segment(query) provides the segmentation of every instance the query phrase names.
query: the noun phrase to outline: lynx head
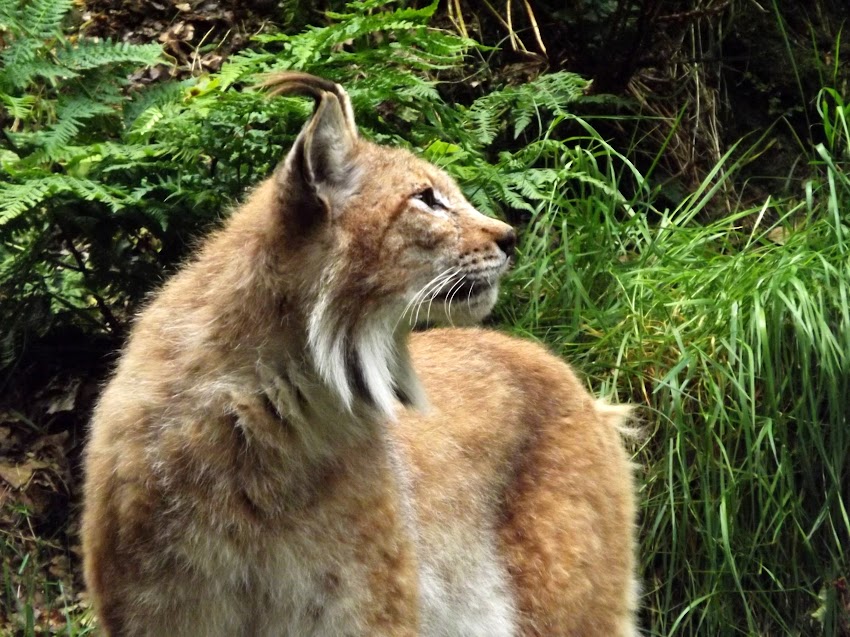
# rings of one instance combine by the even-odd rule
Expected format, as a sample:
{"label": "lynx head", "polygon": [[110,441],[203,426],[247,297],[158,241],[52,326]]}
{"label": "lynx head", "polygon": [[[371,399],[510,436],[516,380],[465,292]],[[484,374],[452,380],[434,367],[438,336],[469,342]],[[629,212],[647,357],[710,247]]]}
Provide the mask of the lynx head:
{"label": "lynx head", "polygon": [[510,226],[477,212],[461,193],[454,181],[442,170],[402,149],[379,146],[359,138],[348,94],[337,84],[303,73],[286,72],[270,77],[265,84],[275,94],[307,94],[316,100],[315,110],[273,178],[282,209],[288,272],[297,272],[299,304],[306,309],[307,343],[318,373],[350,409],[357,397],[388,415],[394,410],[395,398],[417,403],[418,390],[406,356],[404,337],[413,324],[426,321],[467,323],[479,321],[494,307],[500,278],[506,270],[514,250],[515,235]]}

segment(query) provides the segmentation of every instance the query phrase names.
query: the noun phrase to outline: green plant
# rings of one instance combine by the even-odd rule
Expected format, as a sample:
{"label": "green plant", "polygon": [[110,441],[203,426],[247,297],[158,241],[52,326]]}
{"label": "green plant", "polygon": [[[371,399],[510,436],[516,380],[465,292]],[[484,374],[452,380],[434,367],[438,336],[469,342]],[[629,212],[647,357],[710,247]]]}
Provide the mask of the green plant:
{"label": "green plant", "polygon": [[[587,190],[582,182],[568,181],[555,186],[524,232],[518,267],[500,313],[514,329],[547,341],[610,393],[645,406],[643,416],[648,435],[640,451],[644,468],[643,556],[647,606],[653,634],[837,634],[849,624],[840,584],[850,568],[848,503],[850,499],[850,358],[850,217],[850,183],[847,162],[820,145],[811,160],[821,167],[821,176],[807,185],[805,201],[767,201],[758,208],[741,210],[707,223],[702,212],[737,167],[718,165],[703,184],[673,210],[652,212],[650,190],[629,206],[619,194],[634,171],[608,175],[608,187]],[[825,124],[841,138],[841,101],[835,92],[825,91],[823,112],[835,115]]]}
{"label": "green plant", "polygon": [[[376,0],[351,3],[345,13],[329,13],[330,24],[297,34],[273,33],[257,37],[257,47],[234,56],[217,74],[134,92],[132,101],[125,100],[122,70],[127,65],[161,62],[157,46],[137,48],[78,40],[73,45],[58,31],[69,2],[45,0],[30,6],[3,0],[15,46],[30,52],[32,72],[15,71],[15,79],[0,80],[7,116],[13,120],[2,159],[7,182],[0,186],[0,289],[5,303],[1,311],[11,328],[5,339],[0,368],[13,364],[26,340],[68,323],[87,333],[105,331],[119,337],[131,312],[155,279],[183,256],[189,239],[215,221],[245,189],[270,172],[304,121],[310,105],[299,99],[269,100],[253,88],[267,72],[299,68],[344,83],[351,94],[364,134],[379,141],[414,145],[464,179],[473,199],[485,210],[496,213],[505,201],[518,208],[527,208],[522,192],[532,190],[534,181],[521,178],[522,169],[555,152],[545,144],[499,155],[489,149],[496,134],[506,131],[511,109],[522,117],[512,133],[534,139],[542,126],[541,114],[566,118],[565,104],[579,97],[585,83],[568,73],[545,76],[535,83],[490,94],[466,108],[445,102],[434,78],[442,73],[451,77],[464,67],[475,42],[426,25],[437,6],[388,8]],[[26,31],[22,25],[47,11],[52,17],[36,32]],[[483,74],[480,64],[468,72]]]}
{"label": "green plant", "polygon": [[[150,152],[145,149],[115,145],[125,101],[122,93],[128,68],[155,64],[161,61],[159,45],[131,45],[69,37],[63,33],[63,21],[72,4],[70,0],[1,0],[0,5],[0,36],[4,45],[0,58],[0,118],[4,131],[0,144],[0,318],[6,328],[0,352],[0,369],[14,362],[22,342],[34,333],[43,333],[55,319],[88,320],[118,330],[118,323],[103,296],[92,292],[98,274],[84,254],[93,247],[77,241],[79,227],[93,226],[109,214],[119,214],[136,200],[132,186],[106,182],[96,168],[108,157],[115,162]],[[100,237],[104,245],[114,237]]]}
{"label": "green plant", "polygon": [[28,637],[47,633],[78,637],[93,634],[94,628],[91,611],[86,609],[73,594],[70,552],[55,543],[33,535],[29,511],[23,506],[14,506],[8,502],[0,508],[0,515],[9,526],[0,530],[0,606],[0,633]]}
{"label": "green plant", "polygon": [[95,154],[89,144],[94,141],[105,141],[110,138],[109,131],[120,117],[124,97],[120,89],[127,83],[123,76],[129,66],[149,66],[161,61],[159,45],[139,45],[66,37],[62,34],[62,21],[72,4],[71,0],[1,0],[0,17],[5,47],[0,56],[0,100],[5,108],[3,115],[5,137],[0,158],[3,170],[20,187],[8,186],[2,191],[0,224],[6,224],[46,199],[60,193],[73,193],[85,200],[102,203],[115,210],[122,208],[121,195],[110,191],[86,175],[85,157]]}
{"label": "green plant", "polygon": [[[764,200],[718,216],[716,199],[754,153],[733,148],[687,193],[664,185],[659,149],[646,150],[636,132],[634,148],[619,150],[574,112],[588,85],[570,72],[545,74],[516,86],[493,73],[480,56],[488,50],[466,38],[431,26],[435,3],[419,8],[358,1],[300,33],[266,33],[214,74],[131,92],[124,79],[129,68],[162,62],[158,47],[137,48],[75,39],[61,29],[70,0],[0,1],[3,45],[0,90],[5,137],[0,144],[0,320],[4,326],[0,365],[8,377],[28,341],[61,328],[79,336],[119,335],[145,293],[185,254],[193,236],[213,224],[247,188],[272,170],[310,111],[306,99],[268,99],[252,88],[268,71],[302,69],[346,84],[367,138],[409,146],[457,176],[471,202],[489,214],[506,214],[522,225],[520,255],[496,315],[505,328],[543,340],[570,360],[603,392],[640,404],[647,436],[641,445],[644,602],[650,634],[839,634],[850,626],[841,581],[850,571],[848,510],[850,353],[850,169],[847,95],[837,80],[817,96],[823,144],[805,150],[814,175],[797,198]],[[680,136],[685,109],[663,121],[662,147]],[[631,3],[594,2],[601,20]],[[642,175],[633,162],[638,155],[649,165]]]}

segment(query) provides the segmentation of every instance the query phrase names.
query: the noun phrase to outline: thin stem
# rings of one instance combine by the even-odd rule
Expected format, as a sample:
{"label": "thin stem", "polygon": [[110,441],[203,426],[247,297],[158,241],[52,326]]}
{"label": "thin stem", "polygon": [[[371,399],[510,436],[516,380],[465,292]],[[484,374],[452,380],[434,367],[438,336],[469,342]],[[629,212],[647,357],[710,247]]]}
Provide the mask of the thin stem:
{"label": "thin stem", "polygon": [[94,299],[99,310],[104,320],[110,331],[114,334],[119,334],[124,330],[121,324],[115,317],[102,297],[94,291],[90,281],[90,273],[86,266],[85,260],[83,256],[75,246],[71,237],[63,227],[59,226],[59,228],[67,248],[77,264],[78,268],[89,288],[90,293]]}

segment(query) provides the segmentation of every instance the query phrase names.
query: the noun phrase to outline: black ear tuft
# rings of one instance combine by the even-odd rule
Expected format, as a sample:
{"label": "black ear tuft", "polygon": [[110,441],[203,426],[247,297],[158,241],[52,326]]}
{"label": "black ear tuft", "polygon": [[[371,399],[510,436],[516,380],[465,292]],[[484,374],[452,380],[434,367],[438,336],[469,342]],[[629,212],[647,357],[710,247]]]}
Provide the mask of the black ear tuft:
{"label": "black ear tuft", "polygon": [[[269,90],[271,95],[306,95],[314,98],[316,103],[313,115],[303,128],[278,174],[282,195],[287,196],[287,202],[306,209],[296,212],[298,216],[304,217],[324,211],[327,216],[342,208],[346,199],[357,186],[358,175],[354,163],[354,158],[358,137],[349,96],[342,87],[330,81],[301,72],[286,72],[268,76],[261,86]],[[311,206],[319,210],[309,210],[311,201],[318,205]]]}
{"label": "black ear tuft", "polygon": [[335,95],[342,105],[347,125],[352,135],[357,138],[357,132],[350,99],[347,93],[340,85],[325,79],[307,73],[292,71],[288,71],[266,75],[264,80],[259,84],[259,88],[268,90],[269,96],[286,95],[302,95],[315,98],[317,108],[323,98],[323,94],[327,93]]}

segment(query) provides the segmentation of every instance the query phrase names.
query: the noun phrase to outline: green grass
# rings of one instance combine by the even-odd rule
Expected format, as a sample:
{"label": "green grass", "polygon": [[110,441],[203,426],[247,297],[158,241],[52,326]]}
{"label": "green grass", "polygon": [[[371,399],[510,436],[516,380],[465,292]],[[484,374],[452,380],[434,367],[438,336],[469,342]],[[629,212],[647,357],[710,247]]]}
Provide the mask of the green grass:
{"label": "green grass", "polygon": [[[850,635],[850,597],[841,583],[850,575],[850,203],[850,106],[839,86],[839,41],[832,68],[821,69],[824,88],[816,98],[821,144],[801,151],[817,175],[792,199],[772,199],[743,210],[723,200],[737,168],[759,149],[732,148],[696,190],[667,208],[658,203],[654,171],[664,154],[635,133],[635,148],[620,154],[571,111],[587,85],[569,73],[549,74],[515,87],[492,75],[475,43],[425,26],[437,5],[381,13],[378,0],[352,6],[330,24],[295,35],[268,34],[208,77],[158,88],[129,105],[126,128],[107,135],[96,126],[45,164],[0,150],[11,188],[27,188],[30,200],[9,189],[4,245],[0,247],[0,279],[7,280],[10,326],[22,322],[20,342],[62,321],[96,332],[107,330],[99,301],[124,317],[166,266],[179,259],[186,240],[275,163],[310,109],[305,101],[267,100],[247,90],[263,71],[290,66],[341,81],[350,90],[365,135],[382,142],[410,144],[457,177],[475,206],[494,215],[508,207],[529,222],[523,227],[518,266],[510,277],[497,318],[513,331],[545,341],[579,369],[596,391],[639,405],[646,435],[639,447],[644,625],[651,635]],[[48,568],[58,550],[24,525],[0,534],[3,576],[0,633],[12,624],[16,635],[37,635],[44,612],[68,616],[60,634],[82,635],[91,630],[88,612],[77,607]],[[430,79],[442,73],[450,84],[468,85],[467,102],[447,103]],[[28,105],[40,88],[9,102],[23,120],[32,112],[31,141],[47,126]],[[628,159],[649,154],[657,158],[642,175]],[[69,260],[69,246],[88,256],[85,268]],[[0,356],[0,368],[16,358],[14,348]],[[46,190],[45,179],[63,182],[65,190]],[[108,206],[115,193],[124,193],[120,208]],[[81,177],[103,187],[83,190]],[[38,163],[36,178],[23,171]]]}
{"label": "green grass", "polygon": [[2,580],[0,587],[0,634],[18,637],[31,637],[48,634],[76,637],[93,634],[94,628],[93,615],[87,604],[79,598],[75,589],[76,578],[70,569],[71,560],[66,548],[42,537],[33,529],[27,508],[20,504],[7,503],[2,509],[3,520],[11,523],[0,531],[0,576]]}
{"label": "green grass", "polygon": [[[718,165],[703,185],[673,210],[655,210],[644,188],[641,209],[616,195],[627,180],[640,179],[631,168],[619,174],[596,165],[587,153],[582,169],[608,185],[604,188],[577,182],[554,183],[549,205],[540,205],[520,247],[520,265],[512,277],[500,315],[517,331],[546,341],[588,376],[594,388],[640,405],[647,437],[637,456],[643,468],[641,533],[645,605],[652,635],[841,634],[849,619],[839,580],[850,573],[850,231],[850,178],[848,174],[846,107],[835,90],[822,93],[830,141],[811,153],[822,175],[807,185],[801,201],[772,201],[708,222],[707,210],[736,165]],[[603,147],[603,141],[589,139],[584,148]]]}

